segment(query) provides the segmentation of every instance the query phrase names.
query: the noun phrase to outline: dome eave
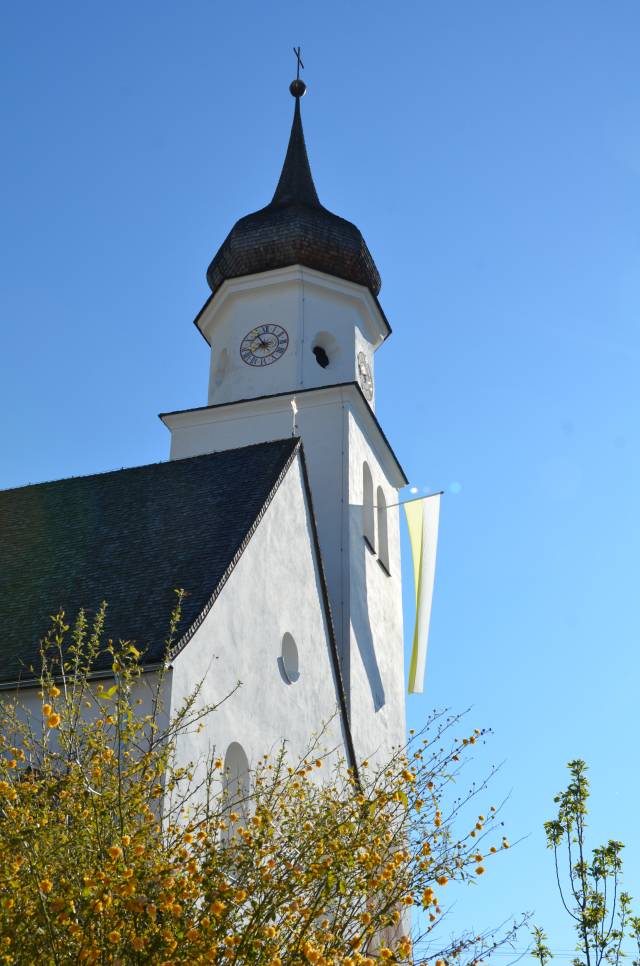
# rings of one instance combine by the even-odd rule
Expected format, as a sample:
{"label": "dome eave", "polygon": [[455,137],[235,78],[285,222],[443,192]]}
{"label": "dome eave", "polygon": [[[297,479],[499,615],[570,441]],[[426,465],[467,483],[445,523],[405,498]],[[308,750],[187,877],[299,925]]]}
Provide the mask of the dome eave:
{"label": "dome eave", "polygon": [[379,293],[381,280],[373,259],[359,230],[349,222],[321,209],[308,209],[292,206],[275,212],[268,208],[240,220],[229,234],[208,268],[207,279],[212,292],[216,292],[225,279],[254,274],[298,264],[365,286],[375,295]]}

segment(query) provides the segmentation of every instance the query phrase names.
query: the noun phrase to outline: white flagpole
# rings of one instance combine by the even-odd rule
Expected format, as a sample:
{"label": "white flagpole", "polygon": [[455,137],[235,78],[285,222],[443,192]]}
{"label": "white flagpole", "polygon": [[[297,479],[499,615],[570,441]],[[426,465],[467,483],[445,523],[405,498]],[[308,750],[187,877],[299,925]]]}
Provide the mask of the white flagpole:
{"label": "white flagpole", "polygon": [[431,494],[427,494],[423,496],[413,498],[408,500],[400,501],[396,503],[386,505],[387,509],[392,507],[399,506],[404,506],[408,504],[414,503],[434,497],[439,497],[446,492],[442,490]]}

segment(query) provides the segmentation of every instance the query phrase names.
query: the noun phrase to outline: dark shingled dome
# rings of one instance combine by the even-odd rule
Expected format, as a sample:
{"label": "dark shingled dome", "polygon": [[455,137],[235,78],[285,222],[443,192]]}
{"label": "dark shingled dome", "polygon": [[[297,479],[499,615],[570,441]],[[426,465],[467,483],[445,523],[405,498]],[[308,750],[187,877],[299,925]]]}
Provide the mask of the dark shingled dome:
{"label": "dark shingled dome", "polygon": [[279,182],[272,200],[266,207],[242,218],[236,223],[213,259],[207,271],[207,281],[214,294],[227,279],[299,264],[366,286],[376,297],[381,287],[380,276],[361,233],[355,225],[325,209],[319,201],[309,165],[300,114],[300,97],[296,95],[293,123],[287,152]]}

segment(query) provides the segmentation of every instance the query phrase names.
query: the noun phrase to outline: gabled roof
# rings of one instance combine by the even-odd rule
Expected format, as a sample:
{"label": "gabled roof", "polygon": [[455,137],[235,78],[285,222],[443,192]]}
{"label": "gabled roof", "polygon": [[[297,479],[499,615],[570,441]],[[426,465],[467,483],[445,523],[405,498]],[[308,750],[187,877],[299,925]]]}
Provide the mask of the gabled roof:
{"label": "gabled roof", "polygon": [[[39,673],[39,644],[49,626],[49,617],[61,608],[72,621],[82,607],[93,613],[104,599],[108,602],[107,634],[115,640],[125,636],[143,650],[146,665],[162,661],[170,614],[175,604],[175,588],[187,590],[179,634],[184,642],[218,595],[299,449],[299,439],[291,438],[185,459],[0,491],[0,683],[31,680]],[[111,663],[107,655],[95,668],[107,670]]]}

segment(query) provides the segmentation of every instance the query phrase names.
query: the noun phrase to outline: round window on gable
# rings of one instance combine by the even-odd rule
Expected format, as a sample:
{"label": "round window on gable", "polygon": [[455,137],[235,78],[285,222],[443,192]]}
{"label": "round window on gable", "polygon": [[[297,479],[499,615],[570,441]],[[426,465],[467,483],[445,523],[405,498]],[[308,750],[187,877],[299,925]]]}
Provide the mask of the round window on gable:
{"label": "round window on gable", "polygon": [[283,677],[287,683],[292,684],[300,678],[298,649],[294,639],[291,634],[287,632],[284,635],[282,640],[281,653],[279,660],[280,669]]}

